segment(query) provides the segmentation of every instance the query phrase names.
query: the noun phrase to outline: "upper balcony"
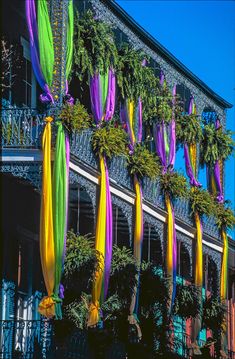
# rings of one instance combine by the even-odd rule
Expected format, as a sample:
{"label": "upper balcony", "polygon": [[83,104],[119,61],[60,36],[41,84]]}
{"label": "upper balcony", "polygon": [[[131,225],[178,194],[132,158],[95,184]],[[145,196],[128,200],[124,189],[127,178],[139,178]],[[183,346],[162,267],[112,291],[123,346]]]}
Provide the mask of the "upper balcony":
{"label": "upper balcony", "polygon": [[[41,142],[41,138],[44,126],[45,113],[39,113],[35,110],[27,108],[16,108],[6,108],[1,110],[1,126],[2,138],[1,146],[3,156],[11,156],[11,153],[19,153],[23,150],[29,152],[36,149],[40,154]],[[99,170],[97,161],[91,147],[91,138],[92,130],[88,129],[80,133],[73,133],[70,139],[71,153],[71,159],[77,161],[86,167],[88,166],[96,174]],[[133,185],[127,169],[126,159],[123,157],[112,158],[109,164],[109,169],[110,181],[127,190],[133,192]],[[144,200],[161,211],[165,210],[164,202],[158,184],[145,177],[143,183],[143,192]],[[178,198],[175,202],[175,211],[177,219],[193,227],[193,222],[190,216],[190,209],[188,200]],[[204,233],[214,238],[219,239],[219,232],[217,228],[213,217],[209,217],[204,219]]]}

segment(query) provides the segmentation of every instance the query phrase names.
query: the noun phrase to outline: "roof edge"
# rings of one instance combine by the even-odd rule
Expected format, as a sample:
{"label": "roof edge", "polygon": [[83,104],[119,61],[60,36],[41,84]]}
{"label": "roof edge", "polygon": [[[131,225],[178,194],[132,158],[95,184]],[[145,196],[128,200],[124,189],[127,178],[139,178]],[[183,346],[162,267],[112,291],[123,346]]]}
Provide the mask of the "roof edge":
{"label": "roof edge", "polygon": [[105,5],[109,7],[111,11],[121,19],[124,24],[128,26],[131,30],[145,42],[153,51],[157,52],[169,63],[173,65],[176,69],[178,71],[187,77],[200,89],[218,105],[224,109],[232,108],[234,106],[225,100],[219,95],[216,93],[198,77],[195,75],[180,61],[169,51],[162,45],[149,33],[130,16],[122,7],[113,0],[101,0]]}

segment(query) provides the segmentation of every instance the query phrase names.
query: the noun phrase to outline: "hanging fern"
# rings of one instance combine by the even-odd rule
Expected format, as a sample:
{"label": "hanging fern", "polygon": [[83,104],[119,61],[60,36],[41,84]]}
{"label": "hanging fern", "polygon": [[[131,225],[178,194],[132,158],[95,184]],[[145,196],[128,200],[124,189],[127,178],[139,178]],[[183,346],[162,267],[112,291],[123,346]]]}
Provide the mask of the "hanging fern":
{"label": "hanging fern", "polygon": [[215,204],[214,199],[208,191],[200,188],[194,188],[196,187],[192,188],[191,187],[189,199],[190,197],[191,210],[191,214],[195,214],[197,211],[199,215],[205,215],[209,216],[215,214]]}
{"label": "hanging fern", "polygon": [[95,130],[92,136],[92,147],[94,151],[97,155],[104,155],[110,159],[114,156],[119,156],[127,154],[127,136],[126,132],[122,128],[122,127],[112,121],[107,122],[103,122],[102,127]]}
{"label": "hanging fern", "polygon": [[173,198],[182,197],[187,197],[188,195],[188,187],[186,178],[182,175],[175,171],[173,172],[168,172],[160,176],[160,187],[162,192],[169,195]]}
{"label": "hanging fern", "polygon": [[229,209],[228,202],[223,203],[225,204],[220,203],[216,203],[216,212],[215,210],[216,218],[216,225],[217,225],[219,229],[225,228],[226,229],[232,229],[235,225],[235,218],[234,213],[230,207]]}
{"label": "hanging fern", "polygon": [[110,280],[109,291],[109,295],[117,294],[123,310],[129,310],[129,307],[134,289],[137,284],[137,264],[131,250],[125,247],[120,248],[114,244],[113,249],[112,262],[111,267]]}
{"label": "hanging fern", "polygon": [[164,81],[163,85],[161,85],[159,79],[158,82],[158,87],[156,101],[156,114],[155,121],[153,122],[162,123],[163,120],[165,124],[169,124],[172,121],[173,117],[177,120],[180,121],[183,109],[182,109],[180,97],[178,95],[174,96],[168,87],[166,81]]}
{"label": "hanging fern", "polygon": [[200,122],[199,116],[192,114],[188,115],[181,115],[183,116],[177,118],[176,125],[176,135],[177,141],[181,144],[189,144],[187,145],[200,143],[202,139],[202,130]]}
{"label": "hanging fern", "polygon": [[110,67],[115,68],[118,61],[118,52],[114,40],[114,36],[111,28],[105,23],[95,18],[91,10],[88,10],[81,18],[77,12],[74,25],[75,30],[74,41],[74,70],[77,77],[82,80],[84,74],[88,74],[88,78],[98,71],[101,74],[105,74]]}
{"label": "hanging fern", "polygon": [[120,101],[123,101],[127,99],[135,101],[137,103],[139,96],[142,100],[143,108],[143,120],[146,121],[152,119],[156,114],[156,100],[157,82],[157,78],[155,77],[153,69],[147,66],[143,66],[143,61],[146,61],[146,56],[143,52],[135,50],[130,45],[124,44],[119,51],[119,61],[117,69],[117,81],[119,89],[120,97]]}
{"label": "hanging fern", "polygon": [[226,308],[224,304],[219,300],[219,298],[211,296],[205,300],[203,308],[203,317],[202,326],[209,329],[213,331],[224,330],[226,327]]}
{"label": "hanging fern", "polygon": [[223,131],[222,126],[220,128],[216,129],[213,123],[210,123],[204,126],[203,134],[203,138],[201,143],[200,160],[201,164],[207,164],[211,166],[214,165],[217,160],[225,160],[231,155],[234,150],[234,143],[231,136],[231,131]]}
{"label": "hanging fern", "polygon": [[201,307],[198,290],[194,285],[177,285],[176,290],[176,296],[174,304],[174,314],[179,316],[184,319],[194,318],[198,316],[201,312]]}
{"label": "hanging fern", "polygon": [[62,109],[60,115],[59,113],[59,118],[67,129],[68,131],[72,131],[79,132],[90,127],[91,127],[92,123],[93,122],[91,117],[88,113],[84,106],[78,101],[73,105],[65,104]]}
{"label": "hanging fern", "polygon": [[154,180],[160,175],[160,165],[157,156],[153,153],[148,150],[143,144],[136,144],[134,150],[134,152],[128,156],[128,165],[129,171],[131,175],[137,175],[139,178],[148,177]]}

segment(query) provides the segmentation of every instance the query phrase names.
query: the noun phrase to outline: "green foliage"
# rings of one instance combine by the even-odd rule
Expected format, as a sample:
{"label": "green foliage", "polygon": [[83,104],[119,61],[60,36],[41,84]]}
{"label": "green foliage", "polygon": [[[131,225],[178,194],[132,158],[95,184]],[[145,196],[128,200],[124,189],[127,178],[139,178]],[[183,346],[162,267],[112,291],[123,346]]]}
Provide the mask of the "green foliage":
{"label": "green foliage", "polygon": [[228,203],[225,202],[224,204],[220,203],[216,203],[215,213],[216,221],[216,225],[217,225],[219,229],[225,228],[226,229],[232,229],[235,225],[235,218],[233,210],[230,207],[229,209]]}
{"label": "green foliage", "polygon": [[[87,328],[87,322],[89,314],[89,307],[91,303],[91,294],[82,293],[79,300],[75,300],[67,305],[64,310],[65,317],[69,319],[76,327],[83,330]],[[111,296],[101,305],[101,309],[103,313],[104,317],[104,321],[108,320],[112,320],[116,319],[117,314],[121,308],[121,303],[118,296],[116,294]]]}
{"label": "green foliage", "polygon": [[226,329],[226,307],[217,297],[213,297],[211,296],[205,300],[203,308],[203,316],[202,327],[210,329],[214,332],[216,332],[220,330],[224,330],[225,327]]}
{"label": "green foliage", "polygon": [[119,89],[120,95],[120,100],[123,101],[127,99],[135,101],[137,103],[139,96],[142,100],[143,108],[143,120],[145,121],[149,120],[155,116],[156,112],[156,100],[157,82],[157,78],[155,77],[153,69],[149,67],[142,64],[146,59],[146,56],[143,52],[133,49],[130,45],[124,44],[119,51],[119,61],[117,69],[117,81]]}
{"label": "green foliage", "polygon": [[160,123],[161,123],[163,120],[165,124],[169,124],[171,121],[174,114],[174,118],[179,122],[181,118],[183,109],[182,110],[181,101],[178,95],[174,96],[169,89],[165,80],[162,86],[160,83],[160,81],[158,81],[158,87],[156,101],[156,115],[155,122]]}
{"label": "green foliage", "polygon": [[134,150],[133,154],[128,155],[128,167],[131,175],[137,174],[136,175],[140,178],[142,178],[146,176],[154,180],[160,175],[160,164],[159,164],[157,156],[153,153],[148,150],[143,144],[136,144]]}
{"label": "green foliage", "polygon": [[201,215],[205,215],[209,216],[215,214],[215,204],[214,199],[210,193],[208,191],[201,188],[197,188],[193,187],[195,188],[191,188],[189,198],[190,198],[191,210],[191,214],[195,214],[197,212]]}
{"label": "green foliage", "polygon": [[77,101],[76,104],[72,105],[66,104],[64,105],[60,114],[59,117],[66,128],[70,131],[75,130],[73,131],[79,132],[92,126],[92,119],[85,108],[81,103]]}
{"label": "green foliage", "polygon": [[[167,279],[163,277],[160,271],[151,263],[147,262],[142,264],[141,270],[140,285],[140,303],[141,313],[143,317],[148,318],[152,316],[155,318],[157,318],[159,314],[159,309],[161,313],[163,308],[167,306],[166,305],[169,300],[169,283]],[[155,304],[158,303],[158,306]]]}
{"label": "green foliage", "polygon": [[103,123],[103,126],[96,130],[94,132],[92,136],[92,147],[95,152],[99,155],[104,155],[108,158],[112,158],[114,156],[118,156],[125,155],[126,151],[127,141],[127,136],[126,132],[122,128],[122,127],[116,124],[112,121]]}
{"label": "green foliage", "polygon": [[160,176],[160,184],[161,190],[164,194],[168,194],[169,195],[173,198],[180,197],[188,198],[188,188],[187,181],[185,177],[179,173],[175,171],[171,171],[173,172],[168,172]]}
{"label": "green foliage", "polygon": [[179,118],[177,119],[176,124],[176,137],[178,142],[182,144],[189,144],[187,145],[200,143],[202,139],[202,130],[199,116],[192,114],[188,115],[183,115]]}
{"label": "green foliage", "polygon": [[67,233],[66,250],[66,254],[64,266],[64,272],[63,281],[65,289],[65,294],[67,291],[67,296],[66,300],[71,301],[75,299],[79,298],[82,292],[90,292],[95,273],[100,267],[101,260],[100,253],[95,249],[94,244],[94,240],[88,236],[84,236],[76,235],[74,232],[70,231]]}
{"label": "green foliage", "polygon": [[222,126],[216,130],[214,123],[210,123],[204,126],[203,137],[201,144],[200,159],[201,164],[207,164],[213,166],[217,160],[225,160],[231,155],[234,150],[234,143],[231,136],[231,131],[223,131]]}
{"label": "green foliage", "polygon": [[88,75],[88,78],[98,71],[101,74],[105,74],[110,67],[116,68],[118,60],[118,52],[114,40],[114,36],[110,26],[95,18],[91,10],[89,10],[81,17],[79,17],[78,12],[75,17],[74,27],[75,31],[74,40],[74,70],[77,77],[82,80],[84,74]]}
{"label": "green foliage", "polygon": [[109,289],[109,295],[117,294],[119,299],[121,303],[122,310],[128,312],[134,288],[137,284],[137,277],[136,279],[137,272],[137,268],[136,261],[133,255],[131,250],[124,247],[120,248],[115,245],[113,247],[113,252],[111,270]]}
{"label": "green foliage", "polygon": [[85,294],[87,293],[82,293],[79,301],[77,299],[65,306],[64,313],[65,317],[71,321],[76,327],[80,329],[84,329],[86,328],[89,312],[89,305],[91,301],[91,295]]}
{"label": "green foliage", "polygon": [[157,109],[156,113],[157,121],[161,123],[164,119],[165,124],[169,124],[172,119],[173,109],[173,96],[167,86],[165,80],[163,86],[159,85],[159,92],[157,98],[156,97],[157,103]]}
{"label": "green foliage", "polygon": [[174,314],[179,316],[184,319],[194,318],[201,313],[201,307],[199,293],[197,288],[193,285],[177,285],[176,291],[176,295],[174,305]]}

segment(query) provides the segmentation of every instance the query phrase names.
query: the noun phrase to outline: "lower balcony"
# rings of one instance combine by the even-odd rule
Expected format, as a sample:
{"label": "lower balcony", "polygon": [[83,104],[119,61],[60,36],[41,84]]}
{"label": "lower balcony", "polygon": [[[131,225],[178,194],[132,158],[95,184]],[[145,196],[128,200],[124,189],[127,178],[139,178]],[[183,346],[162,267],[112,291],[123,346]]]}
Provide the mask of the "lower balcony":
{"label": "lower balcony", "polygon": [[[7,108],[1,110],[1,126],[2,138],[1,147],[4,152],[10,149],[20,150],[24,150],[40,149],[41,145],[41,138],[44,126],[44,122],[45,114],[40,114],[35,110],[29,109]],[[71,147],[71,156],[85,164],[96,171],[98,170],[98,165],[92,150],[90,141],[92,130],[88,129],[79,134],[72,134],[70,143]],[[110,178],[120,185],[128,190],[133,190],[133,185],[126,166],[126,159],[121,158],[114,158],[109,165]],[[164,202],[158,187],[153,181],[145,178],[143,182],[143,195],[145,200],[157,207],[164,209]],[[189,204],[187,200],[178,199],[175,203],[175,211],[177,218],[190,225],[194,225],[189,215],[190,211]],[[212,218],[205,218],[204,225],[204,233],[217,239],[220,238],[218,230],[215,224],[215,220]]]}
{"label": "lower balcony", "polygon": [[[99,328],[95,333],[78,330],[74,330],[68,337],[68,332],[64,331],[61,336],[55,336],[53,328],[54,324],[47,320],[6,320],[0,322],[1,344],[0,359],[50,359],[54,358],[63,359],[94,359],[97,357],[93,354],[98,350],[102,350],[104,358],[113,359],[121,359],[132,358],[127,354],[130,348],[123,342],[116,338],[109,340],[101,346],[102,336],[105,340],[105,332]],[[190,348],[191,341],[189,336],[184,333],[176,332],[172,336],[172,341],[171,350],[175,354],[175,358],[192,358],[192,351]],[[146,358],[147,350],[144,344],[139,344],[139,351],[144,354],[142,358]],[[228,359],[235,359],[235,352],[228,351]],[[204,346],[206,342],[199,341],[200,348]],[[211,350],[211,358],[216,358]],[[99,338],[100,344],[97,343],[97,338]]]}

